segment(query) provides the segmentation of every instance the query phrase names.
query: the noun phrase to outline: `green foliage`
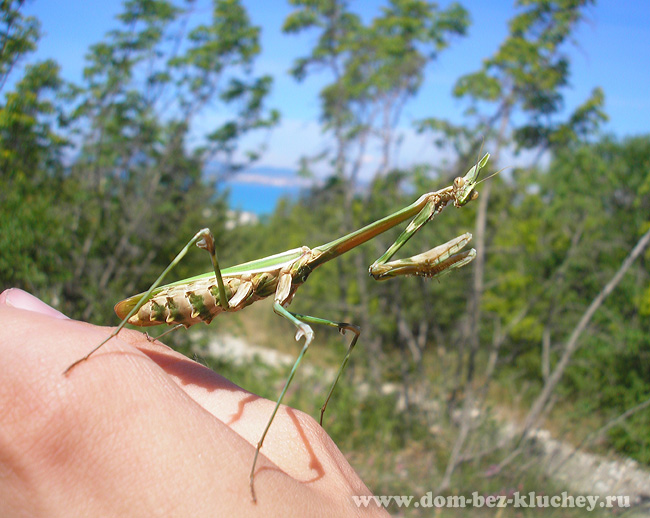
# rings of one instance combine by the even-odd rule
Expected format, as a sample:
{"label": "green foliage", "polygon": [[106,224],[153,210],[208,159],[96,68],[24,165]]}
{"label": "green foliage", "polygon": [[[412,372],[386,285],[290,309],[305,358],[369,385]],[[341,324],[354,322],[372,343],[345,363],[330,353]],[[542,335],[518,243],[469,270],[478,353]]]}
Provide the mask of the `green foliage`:
{"label": "green foliage", "polygon": [[[456,82],[453,92],[456,97],[468,100],[468,105],[465,114],[470,122],[471,131],[463,131],[463,127],[439,120],[435,117],[421,120],[419,130],[442,130],[464,158],[476,153],[472,135],[483,135],[494,155],[499,156],[494,147],[499,148],[511,142],[519,149],[560,149],[570,144],[583,141],[596,132],[602,122],[608,120],[604,110],[604,95],[601,89],[595,88],[590,97],[574,110],[565,122],[558,118],[564,107],[563,90],[569,85],[570,65],[563,49],[567,41],[571,41],[571,33],[584,16],[584,11],[594,0],[528,0],[516,2],[521,12],[511,19],[509,26],[510,33],[493,56],[485,60],[480,70],[463,76]],[[520,115],[518,125],[513,124],[515,112]],[[512,129],[512,136],[506,133]]]}
{"label": "green foliage", "polygon": [[2,48],[0,55],[0,91],[6,82],[9,75],[20,59],[35,49],[40,35],[40,23],[34,17],[24,17],[20,11],[21,7],[25,4],[25,0],[4,0],[0,8],[0,33]]}
{"label": "green foliage", "polygon": [[[57,97],[63,86],[58,74],[58,67],[52,60],[28,66],[16,83],[13,91],[5,92],[4,102],[0,104],[0,226],[0,284],[2,288],[12,285],[51,295],[49,283],[63,280],[69,273],[59,257],[67,247],[67,237],[62,227],[62,215],[57,202],[62,182],[62,154],[67,142],[58,129],[65,123],[64,114]],[[32,18],[24,18],[19,11],[24,2],[4,2],[0,9],[1,16],[0,91],[6,83],[16,64],[35,48],[39,34],[39,22]]]}
{"label": "green foliage", "polygon": [[[547,330],[551,338],[551,368],[559,356],[570,334],[587,307],[617,270],[642,233],[647,229],[650,198],[643,190],[650,173],[650,137],[640,137],[621,141],[606,138],[594,145],[583,145],[558,152],[547,171],[514,175],[515,187],[506,199],[493,202],[491,213],[503,211],[491,245],[500,252],[490,255],[487,266],[492,286],[484,298],[484,310],[506,326],[523,310],[525,315],[512,329],[502,352],[504,367],[515,370],[528,382],[542,384],[541,348],[543,331]],[[567,373],[561,391],[563,397],[575,402],[582,419],[598,413],[605,418],[613,418],[650,396],[648,381],[648,321],[643,316],[643,298],[649,283],[647,255],[631,270],[594,318]],[[621,450],[637,451],[639,461],[648,462],[646,440],[640,436],[647,432],[647,418],[640,413],[612,432],[612,440]],[[484,341],[490,340],[488,330],[484,328]]]}

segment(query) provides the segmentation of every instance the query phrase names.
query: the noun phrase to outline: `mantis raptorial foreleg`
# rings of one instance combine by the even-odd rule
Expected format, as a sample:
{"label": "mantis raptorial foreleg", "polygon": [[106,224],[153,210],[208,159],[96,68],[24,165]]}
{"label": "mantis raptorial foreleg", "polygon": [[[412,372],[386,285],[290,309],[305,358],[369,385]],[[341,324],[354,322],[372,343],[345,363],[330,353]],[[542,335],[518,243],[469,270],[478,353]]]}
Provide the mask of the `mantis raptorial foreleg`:
{"label": "mantis raptorial foreleg", "polygon": [[[369,268],[369,273],[377,280],[383,280],[400,275],[416,275],[428,277],[447,273],[472,261],[476,255],[474,250],[457,254],[471,239],[471,234],[467,233],[456,238],[427,252],[405,259],[389,262],[391,258],[419,229],[444,209],[443,194],[434,193],[426,201],[423,207],[383,255],[374,262]],[[465,198],[464,203],[478,196],[472,185],[476,183],[479,170],[486,165],[490,154],[486,154],[464,177],[459,177],[454,180],[453,189],[461,191],[468,186],[473,187]]]}
{"label": "mantis raptorial foreleg", "polygon": [[387,262],[376,261],[370,268],[371,275],[377,280],[384,280],[402,275],[415,275],[425,277],[441,276],[467,264],[473,260],[476,254],[474,249],[464,252],[459,252],[472,238],[471,233],[466,233],[453,239],[426,252],[404,259]]}

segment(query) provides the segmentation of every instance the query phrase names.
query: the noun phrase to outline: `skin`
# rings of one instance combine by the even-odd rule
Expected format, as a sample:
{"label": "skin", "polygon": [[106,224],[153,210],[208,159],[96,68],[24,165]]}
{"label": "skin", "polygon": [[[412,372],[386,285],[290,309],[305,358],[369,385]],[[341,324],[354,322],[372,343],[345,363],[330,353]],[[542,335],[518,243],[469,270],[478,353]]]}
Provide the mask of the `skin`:
{"label": "skin", "polygon": [[61,516],[190,516],[195,517],[244,516],[387,516],[384,510],[375,507],[357,508],[351,496],[371,494],[323,429],[307,414],[282,406],[267,436],[257,466],[255,484],[258,504],[252,504],[248,481],[255,445],[275,403],[247,392],[216,373],[157,342],[148,342],[142,333],[126,330],[65,377],[62,371],[105,337],[109,330],[72,320],[22,290],[10,289],[0,295],[0,516],[56,517]]}

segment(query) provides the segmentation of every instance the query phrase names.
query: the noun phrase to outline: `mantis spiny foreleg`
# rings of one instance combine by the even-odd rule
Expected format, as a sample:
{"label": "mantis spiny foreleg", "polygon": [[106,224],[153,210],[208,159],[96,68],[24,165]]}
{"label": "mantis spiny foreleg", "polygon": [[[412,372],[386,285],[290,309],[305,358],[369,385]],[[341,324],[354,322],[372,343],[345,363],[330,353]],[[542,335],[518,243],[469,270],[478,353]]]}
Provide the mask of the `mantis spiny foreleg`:
{"label": "mantis spiny foreleg", "polygon": [[477,198],[478,194],[473,188],[476,184],[480,169],[486,165],[490,154],[486,154],[465,176],[456,178],[449,192],[440,191],[429,194],[423,207],[386,252],[369,267],[369,273],[377,280],[382,280],[401,275],[415,275],[427,277],[439,276],[465,265],[473,260],[476,254],[474,249],[464,252],[458,253],[471,239],[471,233],[464,234],[426,252],[409,258],[389,262],[390,258],[422,227],[442,211],[449,202],[453,201],[455,206],[460,207]]}

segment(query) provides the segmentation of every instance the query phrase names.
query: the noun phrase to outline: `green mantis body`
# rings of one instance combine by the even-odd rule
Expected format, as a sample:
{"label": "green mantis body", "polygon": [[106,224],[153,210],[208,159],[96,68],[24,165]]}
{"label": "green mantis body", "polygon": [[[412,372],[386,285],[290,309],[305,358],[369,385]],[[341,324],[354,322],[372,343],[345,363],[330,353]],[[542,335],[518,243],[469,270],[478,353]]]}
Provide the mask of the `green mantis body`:
{"label": "green mantis body", "polygon": [[[68,367],[66,374],[76,365],[84,361],[119,332],[128,323],[138,326],[152,326],[164,324],[188,327],[199,322],[209,323],[218,313],[238,311],[263,298],[274,296],[274,311],[294,324],[297,330],[295,340],[305,337],[304,345],[289,375],[268,422],[257,445],[250,476],[251,495],[255,502],[254,479],[256,462],[265,437],[297,369],[313,338],[313,330],[309,324],[322,324],[338,328],[339,332],[351,331],[354,335],[321,410],[320,424],[328,402],[360,334],[359,328],[355,325],[289,312],[287,308],[299,287],[305,282],[314,269],[407,220],[413,218],[407,227],[385,253],[369,267],[369,274],[378,281],[402,275],[438,277],[471,262],[477,253],[473,250],[459,251],[472,239],[469,233],[457,237],[446,243],[421,254],[405,259],[390,261],[393,255],[424,225],[451,203],[460,208],[477,197],[476,186],[480,169],[486,165],[489,158],[487,153],[465,176],[456,178],[452,185],[438,191],[424,194],[412,204],[395,213],[334,241],[311,249],[305,246],[221,270],[219,266],[212,235],[209,229],[203,229],[194,236],[165,270],[147,292],[133,296],[117,304],[114,309],[122,321],[113,333],[82,358]],[[195,277],[158,287],[165,277],[194,244],[209,252],[214,270]]]}

